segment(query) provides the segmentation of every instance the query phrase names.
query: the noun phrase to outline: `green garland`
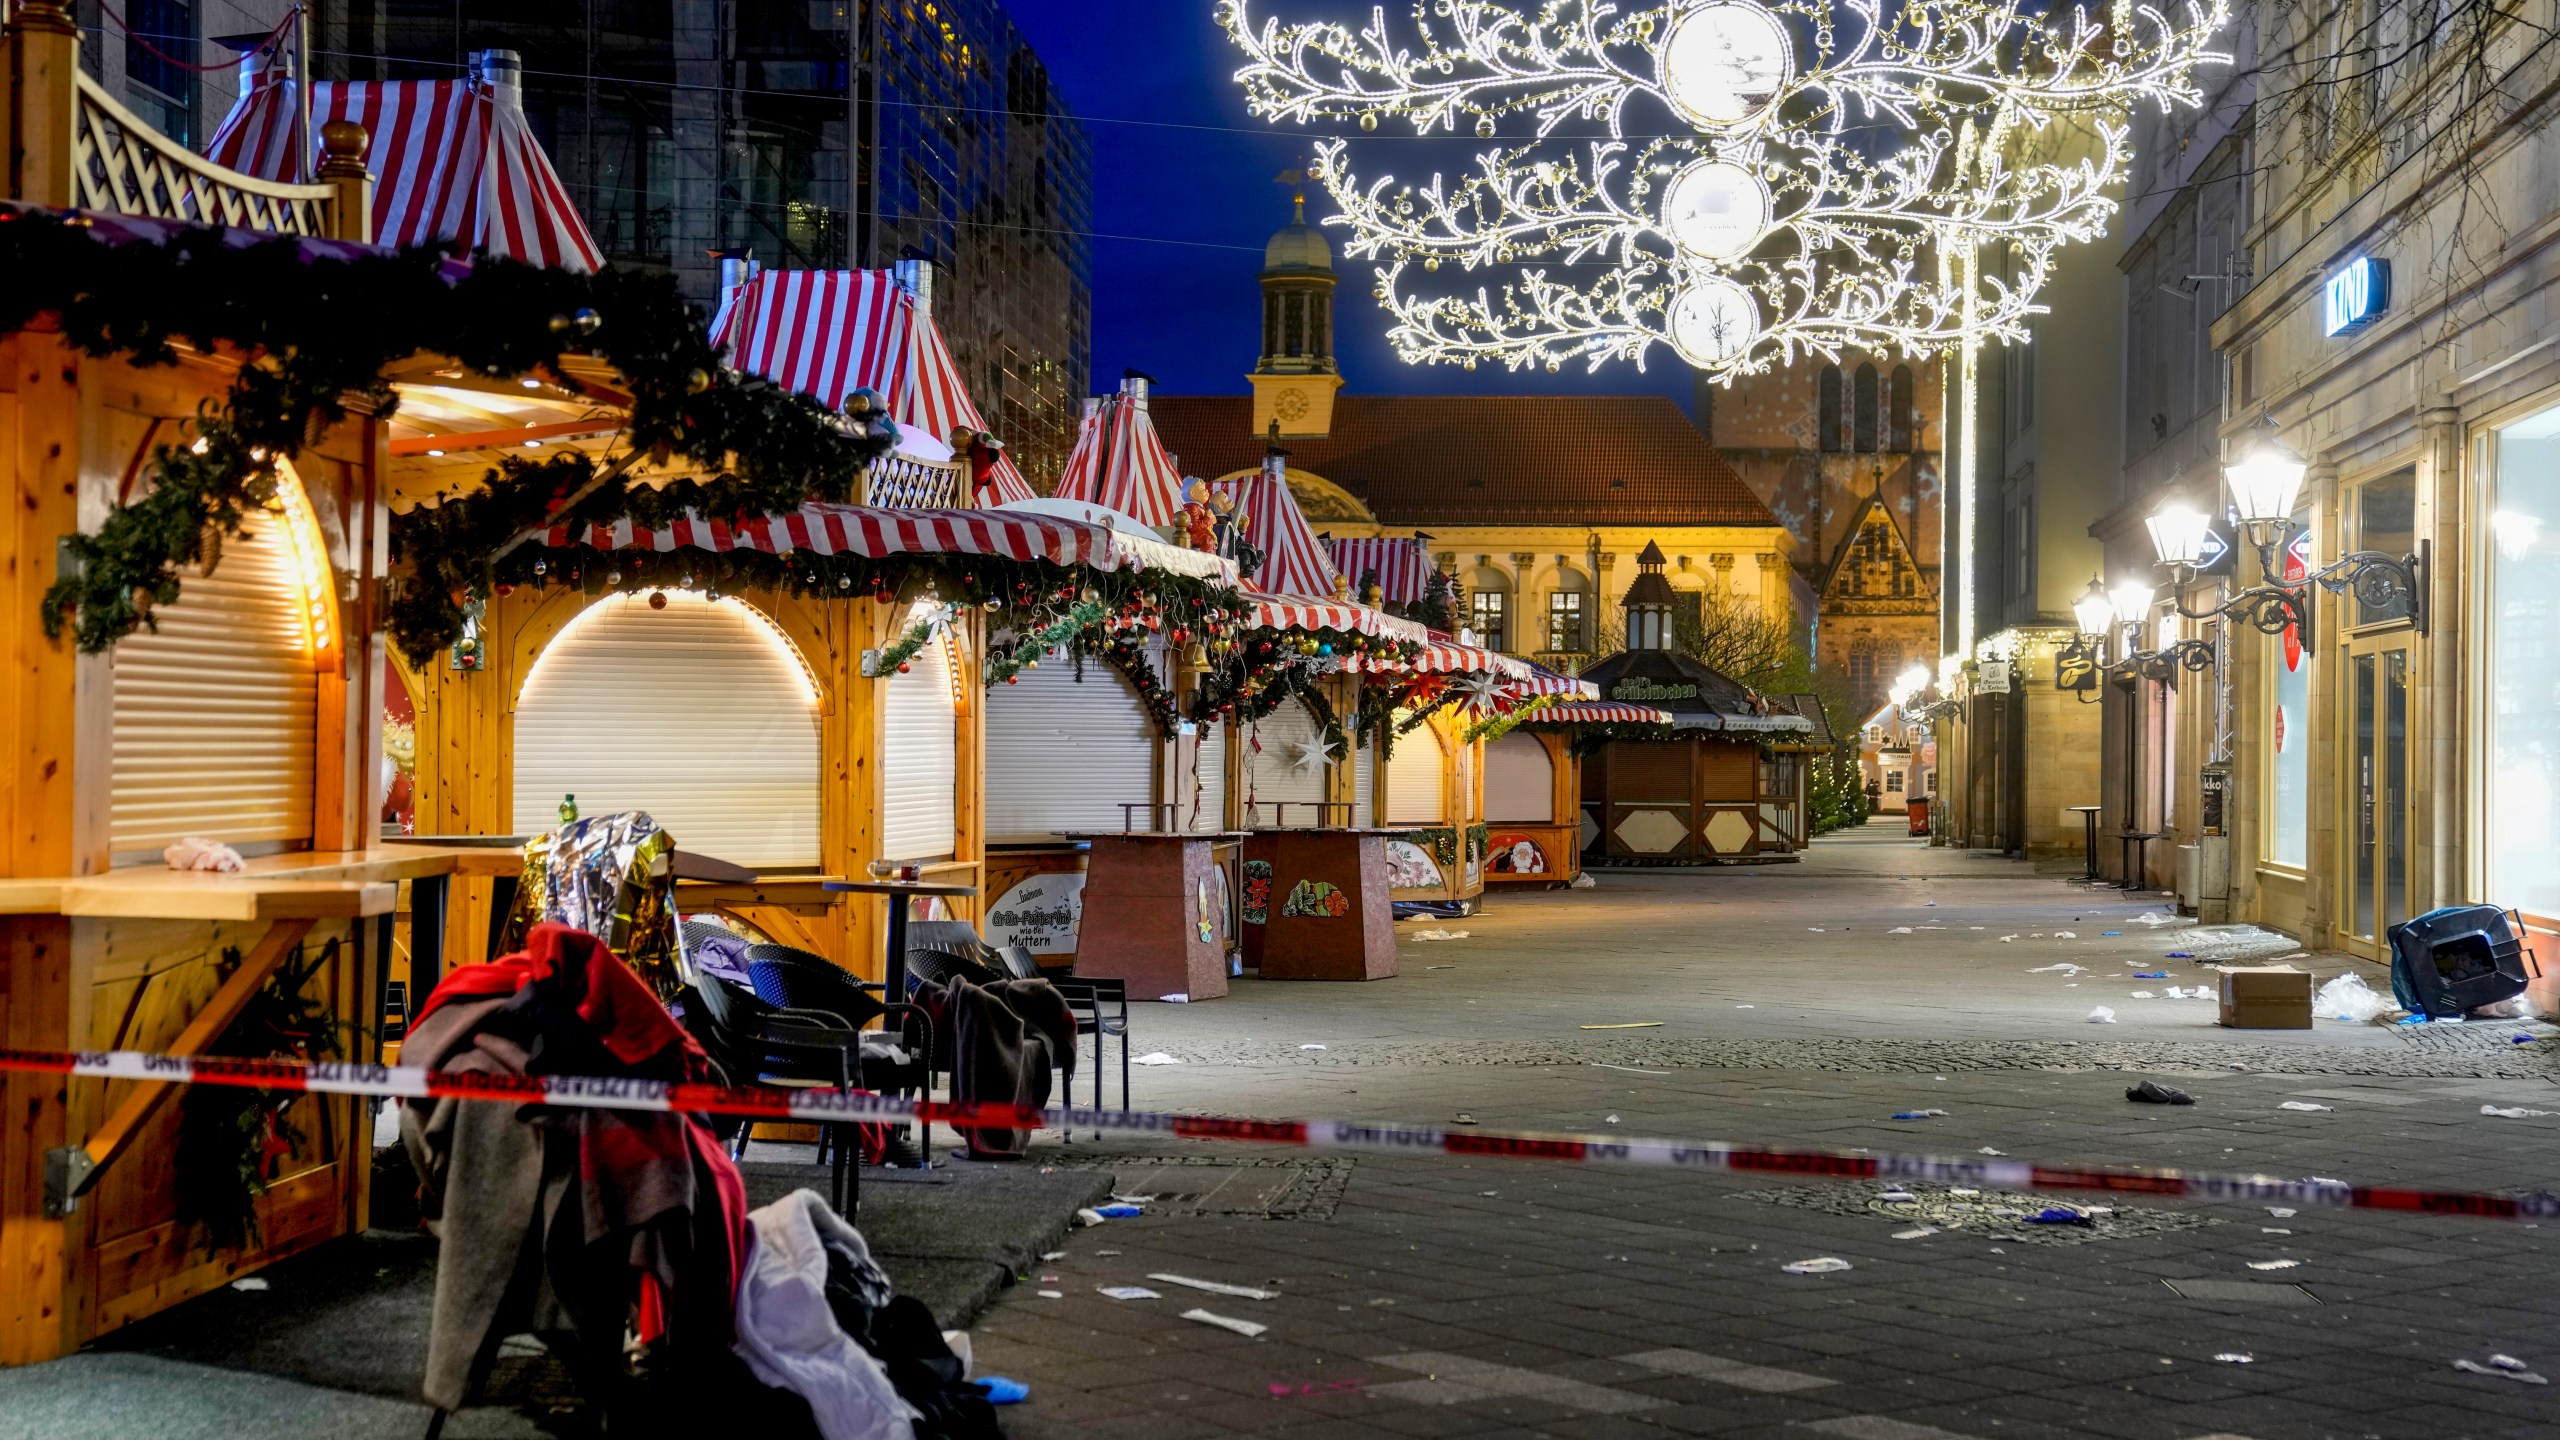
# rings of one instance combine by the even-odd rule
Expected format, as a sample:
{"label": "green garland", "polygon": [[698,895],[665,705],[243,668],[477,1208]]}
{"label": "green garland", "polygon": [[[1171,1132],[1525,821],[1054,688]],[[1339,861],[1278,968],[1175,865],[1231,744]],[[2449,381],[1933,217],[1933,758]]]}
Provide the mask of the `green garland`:
{"label": "green garland", "polygon": [[1027,634],[1019,634],[1006,655],[988,657],[984,684],[1015,683],[1020,671],[1086,631],[1101,626],[1109,616],[1103,605],[1093,601],[1082,601],[1052,622]]}
{"label": "green garland", "polygon": [[866,658],[863,672],[867,678],[878,678],[903,671],[911,659],[929,642],[939,626],[947,621],[947,615],[939,614],[918,621],[889,646]]}
{"label": "green garland", "polygon": [[180,567],[202,561],[207,532],[237,533],[248,510],[272,500],[277,464],[356,406],[387,415],[398,401],[384,371],[418,354],[448,355],[465,371],[488,376],[542,375],[575,390],[560,361],[575,352],[608,362],[630,397],[624,443],[661,464],[682,457],[713,475],[652,489],[616,476],[567,504],[595,475],[583,454],[492,470],[487,491],[394,519],[393,551],[415,570],[392,604],[390,623],[406,654],[423,663],[461,632],[464,599],[488,593],[487,557],[538,521],[761,514],[856,496],[866,464],[894,443],[894,426],[855,424],[808,398],[721,368],[699,311],[681,299],[671,276],[610,269],[585,276],[482,255],[463,268],[440,247],[339,255],[284,238],[240,245],[237,231],[182,229],[165,241],[106,242],[83,217],[17,211],[0,216],[0,334],[22,330],[49,314],[75,349],[148,366],[176,363],[181,346],[243,360],[224,405],[201,412],[186,439],[154,450],[149,493],[110,512],[95,534],[66,537],[66,564],[45,597],[48,634],[72,626],[82,652],[105,651],[178,595]]}
{"label": "green garland", "polygon": [[1478,741],[1498,739],[1520,725],[1534,718],[1537,713],[1555,702],[1558,697],[1552,694],[1542,694],[1530,697],[1508,713],[1487,717],[1472,723],[1462,732],[1461,744],[1472,744]]}
{"label": "green garland", "polygon": [[[187,1087],[182,1097],[174,1171],[175,1218],[198,1233],[207,1253],[244,1248],[260,1239],[255,1200],[268,1190],[276,1162],[308,1139],[291,1118],[303,1092],[202,1085]],[[341,1055],[340,1031],[354,1027],[333,1017],[326,1002],[304,993],[313,978],[336,959],[341,945],[333,939],[307,958],[299,947],[251,998],[207,1053],[220,1056],[255,1059],[329,1060]],[[227,978],[243,961],[237,948],[224,949],[216,973]]]}
{"label": "green garland", "polygon": [[[1455,827],[1444,826],[1414,831],[1405,838],[1419,845],[1426,845],[1435,861],[1445,872],[1457,866],[1461,858],[1457,849],[1460,831]],[[1469,825],[1464,832],[1472,853],[1482,855],[1489,842],[1489,826],[1480,822]]]}

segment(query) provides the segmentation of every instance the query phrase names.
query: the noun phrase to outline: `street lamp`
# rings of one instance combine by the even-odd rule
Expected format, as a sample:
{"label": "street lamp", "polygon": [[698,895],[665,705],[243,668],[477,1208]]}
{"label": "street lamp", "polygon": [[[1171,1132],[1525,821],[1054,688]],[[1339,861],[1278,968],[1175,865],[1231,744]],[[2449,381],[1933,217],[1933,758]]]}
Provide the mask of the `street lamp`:
{"label": "street lamp", "polygon": [[2305,458],[2283,443],[2270,416],[2262,429],[2223,468],[2247,541],[2261,553],[2262,567],[2272,576],[2279,572],[2270,558],[2286,539],[2308,465]]}
{"label": "street lamp", "polygon": [[2071,603],[2079,634],[2086,640],[2094,642],[2104,637],[2114,613],[2114,605],[2099,579],[2093,576],[2088,590]]}
{"label": "street lamp", "polygon": [[2170,569],[2177,583],[2182,586],[2187,583],[2200,563],[2211,523],[2210,516],[2190,505],[2173,499],[2147,519],[2146,523],[2160,564]]}

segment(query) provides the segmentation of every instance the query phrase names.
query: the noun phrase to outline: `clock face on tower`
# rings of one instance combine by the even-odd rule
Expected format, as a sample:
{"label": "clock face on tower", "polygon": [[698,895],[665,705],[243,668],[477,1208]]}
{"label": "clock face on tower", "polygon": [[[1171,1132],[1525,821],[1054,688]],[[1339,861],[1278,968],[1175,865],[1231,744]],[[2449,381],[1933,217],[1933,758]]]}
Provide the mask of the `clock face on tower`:
{"label": "clock face on tower", "polygon": [[1707,275],[1694,280],[1672,302],[1668,316],[1668,327],[1675,349],[1694,366],[1709,370],[1730,363],[1746,351],[1759,332],[1760,322],[1755,300],[1741,285],[1723,276]]}
{"label": "clock face on tower", "polygon": [[1742,166],[1723,160],[1699,160],[1680,171],[1662,191],[1661,228],[1682,251],[1711,260],[1731,260],[1747,255],[1770,225],[1772,202],[1766,183]]}
{"label": "clock face on tower", "polygon": [[1308,410],[1308,400],[1303,391],[1294,389],[1280,391],[1273,399],[1273,413],[1285,422],[1295,422],[1305,416]]}
{"label": "clock face on tower", "polygon": [[1721,127],[1747,120],[1765,108],[1792,75],[1792,53],[1786,32],[1774,16],[1748,0],[1717,0],[1675,20],[1659,52],[1660,86],[1674,107],[1693,122],[1705,127]]}

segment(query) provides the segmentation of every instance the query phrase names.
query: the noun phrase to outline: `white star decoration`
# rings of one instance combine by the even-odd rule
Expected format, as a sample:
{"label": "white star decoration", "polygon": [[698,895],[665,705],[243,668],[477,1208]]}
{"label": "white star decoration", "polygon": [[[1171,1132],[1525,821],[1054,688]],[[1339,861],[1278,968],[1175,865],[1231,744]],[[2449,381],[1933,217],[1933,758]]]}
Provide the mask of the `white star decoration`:
{"label": "white star decoration", "polygon": [[1292,769],[1303,772],[1320,771],[1324,765],[1334,758],[1332,750],[1322,736],[1312,740],[1292,742],[1290,762]]}

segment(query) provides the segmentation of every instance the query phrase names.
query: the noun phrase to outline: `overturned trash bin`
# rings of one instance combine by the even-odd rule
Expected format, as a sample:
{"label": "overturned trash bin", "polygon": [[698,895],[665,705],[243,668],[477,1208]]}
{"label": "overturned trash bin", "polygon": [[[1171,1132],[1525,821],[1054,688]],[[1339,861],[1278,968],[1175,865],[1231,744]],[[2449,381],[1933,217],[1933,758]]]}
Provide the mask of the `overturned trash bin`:
{"label": "overturned trash bin", "polygon": [[2392,984],[2397,999],[2406,1010],[2433,1018],[2452,1018],[2520,995],[2527,986],[2527,952],[2518,927],[2506,911],[2490,904],[2440,908],[2390,928],[2387,934],[2392,951]]}

